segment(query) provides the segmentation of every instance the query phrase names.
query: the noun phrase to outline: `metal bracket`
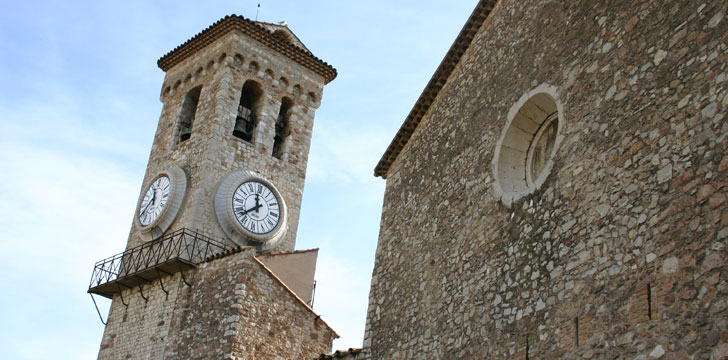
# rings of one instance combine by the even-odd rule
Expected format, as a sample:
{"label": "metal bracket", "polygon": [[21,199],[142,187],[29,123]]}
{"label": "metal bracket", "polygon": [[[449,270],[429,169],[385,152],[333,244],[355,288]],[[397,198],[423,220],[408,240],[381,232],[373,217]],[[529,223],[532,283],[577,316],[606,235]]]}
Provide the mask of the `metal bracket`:
{"label": "metal bracket", "polygon": [[183,282],[189,287],[191,287],[191,284],[186,280],[183,269],[182,269],[180,264],[178,264],[178,265]]}
{"label": "metal bracket", "polygon": [[141,283],[139,283],[139,290],[141,297],[146,301],[144,302],[148,301],[148,297],[145,297],[143,293],[143,284]]}
{"label": "metal bracket", "polygon": [[95,300],[92,293],[89,293],[89,294],[91,297],[98,314],[101,321],[104,326],[105,324],[106,326],[107,322],[103,320],[102,316]]}
{"label": "metal bracket", "polygon": [[160,285],[160,286],[162,290],[166,295],[166,300],[168,297],[169,293],[164,287],[162,277],[160,273],[163,272],[158,269],[157,270],[158,275],[159,273],[159,278],[158,278]]}
{"label": "metal bracket", "polygon": [[128,308],[128,304],[124,301],[123,294],[123,289],[122,291],[121,286],[118,286],[119,282],[117,282],[117,286],[119,287],[119,295],[121,299],[122,304],[126,307]]}

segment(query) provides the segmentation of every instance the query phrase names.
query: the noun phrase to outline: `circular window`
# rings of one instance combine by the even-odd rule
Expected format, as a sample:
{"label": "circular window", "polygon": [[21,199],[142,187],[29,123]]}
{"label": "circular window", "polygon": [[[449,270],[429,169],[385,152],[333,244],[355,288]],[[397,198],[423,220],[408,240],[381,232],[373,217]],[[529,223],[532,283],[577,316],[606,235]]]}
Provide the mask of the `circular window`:
{"label": "circular window", "polygon": [[507,205],[537,190],[545,181],[553,165],[553,157],[561,140],[560,134],[563,123],[563,112],[556,96],[557,92],[553,86],[542,85],[523,96],[509,111],[508,120],[496,147],[493,160],[493,170],[495,175],[494,190],[496,197]]}

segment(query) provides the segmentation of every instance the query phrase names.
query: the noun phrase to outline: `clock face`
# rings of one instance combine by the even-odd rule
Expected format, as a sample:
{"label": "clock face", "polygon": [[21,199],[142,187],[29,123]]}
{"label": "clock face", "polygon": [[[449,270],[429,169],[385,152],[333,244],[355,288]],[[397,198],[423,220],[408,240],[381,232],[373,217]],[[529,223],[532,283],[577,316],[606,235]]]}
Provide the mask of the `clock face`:
{"label": "clock face", "polygon": [[140,205],[139,212],[139,223],[143,226],[147,226],[153,223],[160,215],[166,206],[170,193],[170,181],[169,177],[163,175],[156,179],[148,189]]}
{"label": "clock face", "polygon": [[243,183],[234,191],[233,195],[232,204],[234,216],[244,229],[254,234],[263,235],[275,230],[280,221],[281,213],[280,201],[271,189],[263,183],[251,180]]}

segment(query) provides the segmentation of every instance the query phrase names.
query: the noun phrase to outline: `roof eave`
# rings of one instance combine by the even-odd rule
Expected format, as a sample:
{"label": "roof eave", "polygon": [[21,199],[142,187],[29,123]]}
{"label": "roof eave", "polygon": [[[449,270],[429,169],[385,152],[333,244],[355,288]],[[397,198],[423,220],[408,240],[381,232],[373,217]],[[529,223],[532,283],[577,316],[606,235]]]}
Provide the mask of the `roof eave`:
{"label": "roof eave", "polygon": [[446,83],[465,52],[469,47],[477,32],[490,14],[498,0],[481,0],[473,11],[425,88],[375,168],[374,175],[386,179],[388,170],[409,140],[441,89]]}
{"label": "roof eave", "polygon": [[332,66],[315,56],[310,52],[277,38],[269,31],[262,26],[249,19],[236,15],[229,15],[219,20],[160,58],[157,62],[159,68],[166,72],[201,49],[232,31],[240,31],[244,34],[256,40],[325,78],[323,83],[327,84],[336,78],[338,72]]}

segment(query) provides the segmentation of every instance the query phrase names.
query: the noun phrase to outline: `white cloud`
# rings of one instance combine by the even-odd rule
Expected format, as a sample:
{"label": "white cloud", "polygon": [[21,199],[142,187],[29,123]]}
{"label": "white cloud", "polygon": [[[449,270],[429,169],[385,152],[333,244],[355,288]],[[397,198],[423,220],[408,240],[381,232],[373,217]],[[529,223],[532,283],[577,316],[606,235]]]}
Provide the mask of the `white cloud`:
{"label": "white cloud", "polygon": [[[0,343],[9,358],[37,359],[55,357],[61,347],[68,358],[94,358],[103,329],[91,301],[85,293],[95,261],[123,250],[138,192],[138,183],[142,177],[113,162],[93,155],[96,149],[87,148],[88,155],[48,148],[36,143],[29,143],[25,137],[14,133],[4,132],[5,136],[0,144],[0,162],[5,173],[13,176],[3,176],[0,194],[3,204],[0,208],[0,263],[0,287],[4,290],[0,300],[0,317],[5,325],[0,330]],[[102,314],[106,317],[109,300],[98,299]],[[56,342],[57,346],[49,345],[48,341]]]}

